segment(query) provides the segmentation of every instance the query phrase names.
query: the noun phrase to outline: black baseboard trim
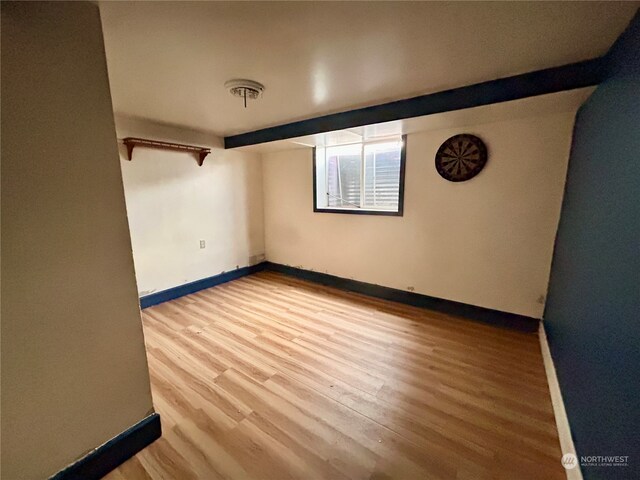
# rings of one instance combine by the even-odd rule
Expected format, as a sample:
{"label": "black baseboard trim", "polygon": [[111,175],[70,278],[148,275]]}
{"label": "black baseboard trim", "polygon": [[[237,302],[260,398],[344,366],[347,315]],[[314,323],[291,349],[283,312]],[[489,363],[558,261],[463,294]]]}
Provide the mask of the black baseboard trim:
{"label": "black baseboard trim", "polygon": [[526,332],[537,332],[540,320],[526,316],[494,310],[486,308],[443,299],[354,280],[270,262],[265,262],[264,269],[278,272],[309,281],[324,285],[383,299],[453,315],[494,325]]}
{"label": "black baseboard trim", "polygon": [[140,306],[142,309],[184,296],[208,288],[248,275],[255,273],[264,269],[264,262],[258,264],[241,268],[185,284],[145,296],[140,297]]}
{"label": "black baseboard trim", "polygon": [[159,414],[153,413],[133,426],[94,450],[78,461],[52,476],[49,480],[98,480],[159,438],[161,434],[161,424]]}

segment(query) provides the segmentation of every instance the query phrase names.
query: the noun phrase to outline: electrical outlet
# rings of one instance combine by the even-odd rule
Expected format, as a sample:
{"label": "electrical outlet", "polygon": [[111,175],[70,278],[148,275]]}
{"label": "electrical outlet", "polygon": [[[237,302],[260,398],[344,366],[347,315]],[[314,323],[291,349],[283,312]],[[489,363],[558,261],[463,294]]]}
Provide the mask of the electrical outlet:
{"label": "electrical outlet", "polygon": [[200,245],[200,249],[204,249],[206,246],[205,240],[200,240],[199,245]]}

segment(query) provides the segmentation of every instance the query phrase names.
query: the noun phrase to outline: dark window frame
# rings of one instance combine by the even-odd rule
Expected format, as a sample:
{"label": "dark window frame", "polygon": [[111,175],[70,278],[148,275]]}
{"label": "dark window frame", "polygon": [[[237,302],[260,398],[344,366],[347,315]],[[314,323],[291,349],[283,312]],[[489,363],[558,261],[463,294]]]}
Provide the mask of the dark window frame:
{"label": "dark window frame", "polygon": [[402,144],[400,158],[398,210],[396,211],[390,211],[363,209],[346,209],[324,208],[317,208],[317,201],[316,168],[316,146],[312,150],[312,161],[313,207],[313,212],[318,213],[331,213],[344,214],[367,215],[392,216],[402,217],[404,209],[404,195],[406,160],[406,153],[407,135],[401,135]]}

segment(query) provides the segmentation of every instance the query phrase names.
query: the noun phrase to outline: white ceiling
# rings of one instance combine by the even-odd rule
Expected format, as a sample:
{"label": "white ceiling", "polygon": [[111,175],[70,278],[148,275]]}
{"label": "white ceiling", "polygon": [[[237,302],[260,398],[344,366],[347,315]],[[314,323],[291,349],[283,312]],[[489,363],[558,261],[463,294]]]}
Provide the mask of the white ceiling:
{"label": "white ceiling", "polygon": [[[632,18],[639,2],[512,2],[508,3],[448,2],[100,2],[114,110],[120,114],[214,132],[224,136],[332,113],[592,58],[604,54]],[[265,84],[265,96],[244,110],[241,100],[230,96],[223,85],[232,78],[248,78]]]}

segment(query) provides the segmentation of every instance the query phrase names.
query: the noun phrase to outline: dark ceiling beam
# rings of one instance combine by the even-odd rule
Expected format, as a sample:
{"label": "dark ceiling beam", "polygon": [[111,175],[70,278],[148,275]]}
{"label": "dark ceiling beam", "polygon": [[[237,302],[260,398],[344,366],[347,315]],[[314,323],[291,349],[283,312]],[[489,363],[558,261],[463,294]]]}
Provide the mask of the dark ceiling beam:
{"label": "dark ceiling beam", "polygon": [[605,73],[605,64],[604,57],[598,58],[494,80],[382,104],[309,119],[230,136],[224,138],[225,148],[233,148],[298,137],[320,133],[439,113],[481,106],[596,85],[603,80]]}

